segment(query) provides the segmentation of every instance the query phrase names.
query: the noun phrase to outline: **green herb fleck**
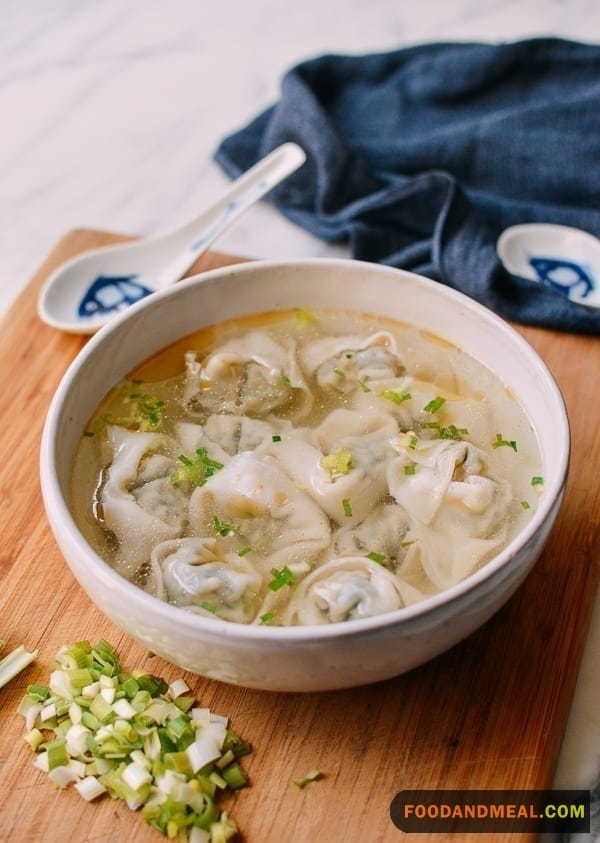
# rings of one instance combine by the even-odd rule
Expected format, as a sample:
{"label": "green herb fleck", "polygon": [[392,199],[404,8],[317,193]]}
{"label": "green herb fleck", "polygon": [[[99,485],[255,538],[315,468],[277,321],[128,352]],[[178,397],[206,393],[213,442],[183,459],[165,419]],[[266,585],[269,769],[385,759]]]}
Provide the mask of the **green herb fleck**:
{"label": "green herb fleck", "polygon": [[385,560],[385,555],[373,551],[367,554],[367,558],[379,564],[383,564]]}
{"label": "green herb fleck", "polygon": [[296,318],[300,324],[311,324],[316,322],[316,318],[314,314],[309,310],[301,309],[296,312]]}
{"label": "green herb fleck", "polygon": [[183,454],[178,457],[178,461],[182,463],[182,467],[178,468],[170,477],[171,483],[176,484],[183,482],[189,482],[197,486],[201,486],[217,471],[223,468],[223,464],[208,457],[206,448],[197,448],[194,459],[191,459]]}
{"label": "green herb fleck", "polygon": [[417,437],[415,435],[411,435],[410,438],[408,447],[413,450],[416,449],[416,444],[417,446],[418,441]]}
{"label": "green herb fleck", "polygon": [[525,510],[526,510],[530,509],[530,505],[526,500],[522,500],[520,503],[521,507]]}
{"label": "green herb fleck", "polygon": [[404,474],[407,475],[413,475],[417,472],[416,471],[415,465],[411,464],[408,464],[404,466]]}
{"label": "green herb fleck", "polygon": [[436,397],[428,402],[423,409],[425,411],[430,413],[434,413],[438,411],[443,405],[447,400],[440,396],[436,396]]}
{"label": "green herb fleck", "polygon": [[272,437],[272,442],[275,443],[281,442],[281,436],[278,434],[274,434]]}
{"label": "green herb fleck", "polygon": [[512,448],[517,453],[517,444],[515,440],[508,440],[504,439],[501,433],[496,433],[496,440],[492,443],[492,447],[495,448],[506,446]]}
{"label": "green herb fleck", "polygon": [[404,548],[408,547],[416,542],[416,540],[409,540],[401,543],[399,547]]}
{"label": "green herb fleck", "polygon": [[218,516],[214,516],[213,521],[213,528],[217,534],[225,537],[230,535],[239,531],[239,529],[236,525],[224,522],[221,521]]}
{"label": "green herb fleck", "polygon": [[242,557],[246,555],[251,552],[252,548],[249,546],[247,546],[238,551],[238,556]]}
{"label": "green herb fleck", "polygon": [[149,393],[142,393],[138,384],[126,384],[123,400],[125,404],[129,406],[129,415],[116,417],[108,415],[103,418],[106,423],[146,432],[160,430],[162,426],[165,403]]}
{"label": "green herb fleck", "polygon": [[346,498],[342,500],[342,504],[343,510],[345,517],[352,517],[352,509],[350,499]]}
{"label": "green herb fleck", "polygon": [[288,566],[286,566],[279,570],[274,568],[270,571],[274,578],[268,584],[268,588],[273,591],[277,591],[286,585],[292,586],[296,584],[296,579],[295,575]]}
{"label": "green herb fleck", "polygon": [[531,485],[534,487],[543,487],[544,483],[543,477],[541,476],[533,476],[531,480]]}
{"label": "green herb fleck", "polygon": [[399,405],[406,401],[411,399],[412,397],[411,393],[401,393],[397,391],[390,389],[385,389],[380,393],[380,397]]}
{"label": "green herb fleck", "polygon": [[324,456],[321,460],[321,465],[325,470],[329,472],[332,478],[336,478],[348,474],[353,467],[352,454],[348,449],[343,449],[338,452]]}
{"label": "green herb fleck", "polygon": [[285,385],[289,386],[291,385],[291,381],[289,377],[285,374],[281,373],[281,380]]}
{"label": "green herb fleck", "polygon": [[216,614],[217,612],[217,607],[213,604],[209,602],[204,601],[199,604],[201,608],[208,612],[212,614]]}
{"label": "green herb fleck", "polygon": [[304,776],[299,778],[295,778],[292,780],[293,784],[300,788],[304,788],[308,783],[315,781],[323,777],[323,775],[318,769],[312,769],[308,774]]}
{"label": "green herb fleck", "polygon": [[270,623],[270,622],[274,617],[274,612],[268,612],[260,616],[260,621],[262,625],[266,625]]}
{"label": "green herb fleck", "polygon": [[372,391],[370,387],[368,387],[366,383],[362,381],[358,381],[359,385],[363,392],[368,393]]}
{"label": "green herb fleck", "polygon": [[333,371],[337,376],[341,378],[345,378],[346,376],[345,372],[341,369],[337,367],[333,369]]}

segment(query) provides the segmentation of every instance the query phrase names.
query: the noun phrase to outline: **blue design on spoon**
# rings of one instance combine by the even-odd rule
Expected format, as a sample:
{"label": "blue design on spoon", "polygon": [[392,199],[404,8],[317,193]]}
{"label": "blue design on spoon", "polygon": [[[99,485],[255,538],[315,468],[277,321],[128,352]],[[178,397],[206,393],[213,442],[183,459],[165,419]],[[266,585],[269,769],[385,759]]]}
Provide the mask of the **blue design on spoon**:
{"label": "blue design on spoon", "polygon": [[138,301],[154,291],[135,281],[137,274],[132,275],[119,277],[109,276],[98,276],[92,283],[83,297],[78,308],[78,316],[84,318],[116,312]]}
{"label": "blue design on spoon", "polygon": [[594,279],[579,264],[565,260],[530,257],[529,262],[536,273],[540,282],[549,286],[555,290],[570,298],[574,295],[579,298],[584,298],[594,291]]}

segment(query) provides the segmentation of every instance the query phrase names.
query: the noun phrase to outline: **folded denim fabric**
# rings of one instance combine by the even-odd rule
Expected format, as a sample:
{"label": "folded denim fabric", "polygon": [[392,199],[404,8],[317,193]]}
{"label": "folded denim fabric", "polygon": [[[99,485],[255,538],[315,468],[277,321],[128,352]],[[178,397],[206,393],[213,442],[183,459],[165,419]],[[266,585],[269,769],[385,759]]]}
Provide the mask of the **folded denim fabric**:
{"label": "folded denim fabric", "polygon": [[496,239],[507,226],[530,222],[546,222],[574,226],[600,236],[600,46],[546,38],[501,44],[437,43],[363,56],[326,55],[299,64],[283,77],[280,101],[222,142],[214,156],[227,173],[235,177],[279,144],[293,139],[307,151],[308,162],[272,192],[271,197],[282,213],[323,240],[348,241],[354,258],[392,265],[420,273],[466,293],[509,320],[587,334],[600,334],[600,310],[575,303],[554,289],[505,271],[495,251]]}

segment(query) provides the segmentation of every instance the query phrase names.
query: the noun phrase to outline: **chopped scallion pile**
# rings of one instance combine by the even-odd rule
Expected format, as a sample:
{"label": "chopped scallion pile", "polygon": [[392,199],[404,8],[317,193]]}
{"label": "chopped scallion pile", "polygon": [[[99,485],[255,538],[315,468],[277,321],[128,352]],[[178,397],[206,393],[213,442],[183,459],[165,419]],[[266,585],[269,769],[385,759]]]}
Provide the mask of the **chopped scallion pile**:
{"label": "chopped scallion pile", "polygon": [[249,744],[241,740],[228,728],[227,719],[195,705],[194,698],[186,695],[190,689],[182,678],[170,683],[140,671],[124,672],[112,646],[103,640],[92,646],[87,640],[59,650],[56,669],[51,673],[49,686],[31,685],[19,708],[26,721],[25,740],[37,754],[34,765],[48,773],[49,777],[60,789],[72,784],[88,802],[106,793],[114,799],[123,799],[132,810],[141,809],[141,815],[148,823],[171,839],[225,843],[237,834],[237,825],[219,806],[219,793],[234,790],[247,784],[247,777],[237,759],[251,751]]}

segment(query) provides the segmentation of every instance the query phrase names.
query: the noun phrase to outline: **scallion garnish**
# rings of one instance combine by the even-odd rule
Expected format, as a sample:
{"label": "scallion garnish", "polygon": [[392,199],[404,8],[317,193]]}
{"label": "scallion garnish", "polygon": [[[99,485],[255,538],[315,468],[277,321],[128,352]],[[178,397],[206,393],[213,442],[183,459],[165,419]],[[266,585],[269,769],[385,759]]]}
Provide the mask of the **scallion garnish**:
{"label": "scallion garnish", "polygon": [[272,612],[268,612],[260,616],[260,621],[262,625],[266,625],[270,623],[270,622],[274,617],[274,613]]}
{"label": "scallion garnish", "polygon": [[[52,718],[43,719],[38,700],[43,686],[31,686],[18,710],[26,719],[26,741],[37,754],[34,765],[46,771],[56,786],[65,787],[72,783],[83,798],[89,802],[107,792],[113,799],[123,799],[132,810],[141,809],[141,815],[147,822],[170,839],[195,840],[194,829],[204,831],[198,840],[227,841],[238,831],[237,826],[218,805],[218,793],[234,790],[247,784],[247,777],[238,760],[250,751],[250,745],[240,739],[228,728],[226,718],[196,706],[193,697],[185,696],[190,687],[181,679],[172,682],[137,671],[127,673],[121,669],[116,653],[107,642],[101,641],[92,648],[88,641],[62,648],[57,657],[58,669],[53,672],[44,705],[57,711]],[[74,670],[89,672],[93,681],[85,697],[72,682]],[[102,721],[91,712],[93,708],[105,713]],[[51,732],[51,737],[45,741],[42,731]]]}
{"label": "scallion garnish", "polygon": [[206,448],[197,448],[195,454],[195,456],[193,460],[183,454],[179,455],[178,460],[182,463],[182,467],[177,469],[170,477],[171,483],[176,484],[182,482],[189,482],[197,486],[202,486],[217,471],[223,468],[223,464],[209,457]]}
{"label": "scallion garnish", "polygon": [[530,509],[530,504],[525,500],[521,500],[520,504],[523,509],[526,510]]}
{"label": "scallion garnish", "polygon": [[273,591],[277,591],[286,585],[293,586],[296,584],[296,579],[295,575],[289,567],[287,566],[279,570],[274,568],[270,571],[274,578],[268,583],[268,588]]}
{"label": "scallion garnish", "polygon": [[407,475],[414,475],[416,471],[415,465],[413,464],[408,464],[404,466],[404,474]]}
{"label": "scallion garnish", "polygon": [[217,614],[217,607],[213,604],[209,602],[205,601],[204,601],[199,604],[201,608],[208,612],[212,614]]}
{"label": "scallion garnish", "polygon": [[363,381],[358,381],[358,383],[362,391],[366,393],[370,392],[373,390]]}
{"label": "scallion garnish", "polygon": [[281,380],[285,385],[289,386],[291,385],[291,381],[289,377],[285,374],[281,373]]}
{"label": "scallion garnish", "polygon": [[272,436],[272,442],[275,443],[281,442],[281,437],[279,434],[275,434],[273,435]]}
{"label": "scallion garnish", "polygon": [[423,410],[430,413],[434,413],[438,411],[443,405],[447,400],[440,396],[436,396],[435,398],[431,400],[424,406]]}
{"label": "scallion garnish", "polygon": [[544,483],[543,477],[541,476],[533,476],[531,480],[531,485],[534,487],[543,487]]}
{"label": "scallion garnish", "polygon": [[249,546],[247,546],[238,551],[238,556],[242,557],[246,555],[251,552],[252,548]]}
{"label": "scallion garnish", "polygon": [[332,479],[348,474],[353,467],[352,454],[348,449],[343,449],[338,452],[327,455],[322,458],[320,463],[323,468],[330,473]]}
{"label": "scallion garnish", "polygon": [[412,398],[412,396],[410,392],[403,393],[390,389],[385,389],[380,393],[380,397],[398,405]]}
{"label": "scallion garnish", "polygon": [[233,524],[221,521],[219,517],[215,515],[213,518],[213,528],[216,533],[224,537],[229,536],[239,531],[239,527]]}
{"label": "scallion garnish", "polygon": [[367,558],[379,564],[383,564],[385,560],[385,555],[373,551],[367,554]]}
{"label": "scallion garnish", "polygon": [[103,418],[106,423],[141,431],[158,431],[162,427],[165,403],[149,393],[141,392],[139,384],[133,383],[126,385],[123,400],[125,404],[130,406],[128,416],[113,417],[109,415]]}
{"label": "scallion garnish", "polygon": [[515,440],[508,440],[504,439],[501,433],[497,433],[495,441],[492,442],[492,446],[494,449],[505,446],[512,448],[517,453],[517,444]]}
{"label": "scallion garnish", "polygon": [[413,450],[416,449],[416,448],[418,441],[417,437],[415,435],[411,435],[409,441],[409,443],[408,447]]}
{"label": "scallion garnish", "polygon": [[341,369],[337,367],[333,369],[333,371],[337,376],[341,378],[345,378],[346,376],[345,372]]}
{"label": "scallion garnish", "polygon": [[302,777],[292,779],[293,784],[300,788],[304,788],[308,783],[315,781],[323,777],[323,774],[317,769],[312,769],[309,773]]}

